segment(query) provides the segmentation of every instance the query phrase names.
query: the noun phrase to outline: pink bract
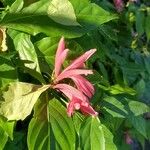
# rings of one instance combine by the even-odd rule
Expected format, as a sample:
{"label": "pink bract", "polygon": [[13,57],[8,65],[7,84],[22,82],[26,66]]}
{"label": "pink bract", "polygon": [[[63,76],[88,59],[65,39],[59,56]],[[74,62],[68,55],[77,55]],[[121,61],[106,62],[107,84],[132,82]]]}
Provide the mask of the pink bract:
{"label": "pink bract", "polygon": [[[93,74],[93,71],[88,69],[85,69],[84,64],[96,51],[96,49],[92,49],[86,52],[82,55],[74,60],[70,65],[63,70],[61,70],[63,63],[65,60],[67,56],[69,50],[67,49],[65,49],[65,42],[63,37],[62,37],[59,42],[58,47],[56,52],[55,63],[54,74],[55,72],[54,80],[54,84],[52,87],[60,91],[70,100],[67,108],[67,112],[68,116],[71,116],[74,112],[74,110],[80,110],[83,114],[96,116],[98,114],[92,107],[89,102],[89,98],[90,98],[93,96],[94,92],[94,86],[83,76],[87,76],[89,74]],[[72,80],[74,82],[74,86],[69,85],[65,83],[63,83],[64,78],[65,79],[68,78]]]}

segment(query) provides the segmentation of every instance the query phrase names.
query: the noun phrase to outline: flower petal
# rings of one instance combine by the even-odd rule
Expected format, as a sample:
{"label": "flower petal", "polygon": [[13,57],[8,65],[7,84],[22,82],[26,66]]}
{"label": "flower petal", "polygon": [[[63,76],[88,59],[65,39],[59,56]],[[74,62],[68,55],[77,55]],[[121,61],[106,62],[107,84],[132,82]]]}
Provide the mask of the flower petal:
{"label": "flower petal", "polygon": [[83,101],[88,101],[87,97],[81,92],[75,88],[69,85],[65,84],[58,84],[52,87],[55,89],[58,89],[59,90],[71,100],[72,100],[73,97],[77,97],[77,98],[82,100]]}
{"label": "flower petal", "polygon": [[75,75],[77,76],[72,76],[71,79],[72,79],[80,92],[81,90],[84,94],[90,98],[91,98],[94,93],[94,86],[86,79],[80,75]]}
{"label": "flower petal", "polygon": [[55,68],[54,69],[55,73],[55,77],[57,77],[59,73],[61,67],[59,66],[58,68],[58,64],[60,65],[62,64],[58,63],[60,60],[60,57],[65,48],[65,44],[64,37],[62,37],[59,42],[58,47],[56,52],[55,61]]}
{"label": "flower petal", "polygon": [[82,113],[88,115],[97,116],[98,114],[90,105],[88,102],[84,102],[81,100],[75,97],[73,97],[71,101],[69,103],[67,107],[67,113],[70,118],[73,114],[74,112],[74,110],[76,110],[80,109]]}
{"label": "flower petal", "polygon": [[80,105],[81,108],[80,109],[82,113],[86,115],[97,116],[98,114],[92,107],[91,105],[87,103],[85,104],[81,103],[81,107]]}
{"label": "flower petal", "polygon": [[63,71],[62,73],[58,74],[60,75],[56,78],[55,82],[57,82],[61,80],[66,78],[70,78],[75,75],[78,75],[83,74],[84,75],[93,74],[93,71],[92,70],[84,69],[74,69],[72,70]]}
{"label": "flower petal", "polygon": [[55,64],[55,77],[56,79],[59,74],[61,70],[61,67],[64,61],[65,60],[68,53],[69,49],[65,49],[60,55],[59,58]]}
{"label": "flower petal", "polygon": [[64,71],[70,70],[71,69],[75,69],[79,68],[79,67],[84,65],[84,62],[90,58],[96,51],[96,49],[92,49],[86,52],[82,55],[73,61]]}

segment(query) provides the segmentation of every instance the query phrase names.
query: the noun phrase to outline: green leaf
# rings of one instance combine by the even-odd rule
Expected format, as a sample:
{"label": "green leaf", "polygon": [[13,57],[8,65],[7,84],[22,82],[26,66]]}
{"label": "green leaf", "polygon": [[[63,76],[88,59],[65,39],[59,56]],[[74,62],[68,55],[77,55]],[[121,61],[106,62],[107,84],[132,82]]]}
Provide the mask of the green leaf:
{"label": "green leaf", "polygon": [[[75,1],[70,1],[73,3],[74,7],[74,9],[78,9],[77,18],[78,22],[83,26],[87,28],[87,27],[93,29],[91,28],[95,28],[99,26],[100,26],[100,25],[110,21],[110,20],[117,19],[117,16],[106,11],[97,5],[93,3],[85,4],[87,3],[83,4],[80,4],[84,6],[81,10],[79,6],[79,9],[78,7],[80,3],[84,3],[84,1],[75,0],[77,1]],[[80,11],[78,10],[80,9]]]}
{"label": "green leaf", "polygon": [[144,32],[144,28],[145,20],[145,15],[143,11],[137,11],[136,14],[136,29],[140,37]]}
{"label": "green leaf", "polygon": [[[99,7],[98,5],[90,3],[84,3],[84,1],[81,1],[81,2],[85,9],[78,11],[78,15],[76,10],[79,6],[78,2],[80,1],[70,1],[72,4],[76,14],[78,22],[82,25],[80,26],[68,26],[62,25],[53,21],[48,15],[47,12],[49,5],[50,1],[48,0],[43,0],[32,4],[25,8],[19,13],[12,13],[8,12],[0,22],[0,25],[9,28],[29,33],[30,34],[35,35],[42,32],[43,33],[47,35],[52,37],[63,36],[70,38],[79,37],[88,32],[96,28],[100,25],[109,21],[117,18],[116,15],[111,14]],[[65,18],[61,18],[62,21]]]}
{"label": "green leaf", "polygon": [[53,19],[54,21],[63,25],[72,26],[80,26],[80,25],[76,20],[76,18],[73,6],[72,5],[68,0],[52,0],[48,8],[48,13],[49,17]]}
{"label": "green leaf", "polygon": [[113,97],[105,97],[104,100],[103,104],[103,108],[111,115],[114,117],[125,118],[128,113],[125,109],[125,107],[120,101]]}
{"label": "green leaf", "polygon": [[36,72],[40,72],[40,68],[39,67],[37,55],[33,44],[32,43],[30,39],[30,35],[23,33],[21,33],[17,32],[19,33],[15,36],[14,41],[15,47],[18,52],[21,59],[21,60],[26,61],[28,62],[24,64],[26,65],[25,66],[29,68],[38,71]]}
{"label": "green leaf", "polygon": [[146,120],[142,117],[140,116],[136,117],[133,115],[129,115],[128,118],[129,120],[132,124],[135,129],[142,135],[146,138],[147,138],[146,125]]}
{"label": "green leaf", "polygon": [[37,56],[39,57],[43,57],[45,58],[47,62],[50,66],[53,71],[54,67],[54,63],[56,50],[58,45],[59,40],[60,39],[56,38],[47,37],[42,39],[41,40],[36,42],[35,44],[38,48],[40,51],[42,53]]}
{"label": "green leaf", "polygon": [[23,8],[24,2],[23,0],[17,0],[11,5],[10,10],[11,11],[9,12],[14,13],[18,12]]}
{"label": "green leaf", "polygon": [[114,136],[113,135],[105,125],[102,125],[103,133],[104,131],[105,145],[105,149],[108,150],[117,150],[117,148],[113,141]]}
{"label": "green leaf", "polygon": [[4,119],[4,118],[0,116],[0,138],[1,140],[0,145],[0,149],[4,149],[3,148],[5,145],[8,139],[8,137],[12,138],[10,139],[13,140],[13,136],[14,122],[9,122],[5,120],[7,119]]}
{"label": "green leaf", "polygon": [[81,144],[81,149],[88,150],[105,150],[105,142],[104,133],[102,127],[102,126],[99,119],[95,117],[90,117],[85,120],[85,121],[82,125],[80,132]]}
{"label": "green leaf", "polygon": [[116,95],[117,94],[121,94],[126,93],[131,95],[135,95],[136,93],[137,92],[133,89],[129,87],[121,87],[121,86],[117,84],[115,85],[114,85],[109,88],[109,92]]}
{"label": "green leaf", "polygon": [[0,140],[1,138],[0,146],[0,150],[4,150],[3,149],[8,139],[8,137],[4,130],[0,127]]}
{"label": "green leaf", "polygon": [[130,110],[132,111],[135,116],[141,115],[147,112],[150,112],[150,107],[145,104],[141,102],[135,101],[129,101],[128,105],[129,105]]}
{"label": "green leaf", "polygon": [[145,29],[148,40],[150,39],[150,16],[149,14],[146,18],[145,25]]}
{"label": "green leaf", "polygon": [[38,146],[38,149],[41,150],[47,150],[45,149],[49,150],[50,145],[49,140],[50,142],[50,136],[49,129],[50,129],[49,125],[48,120],[41,120],[38,118],[32,118],[32,120],[30,122],[28,130],[28,146],[29,150],[36,150]]}
{"label": "green leaf", "polygon": [[11,138],[12,141],[13,139],[13,131],[15,123],[16,122],[10,121],[12,122],[5,121],[7,120],[1,117],[0,118],[0,127],[3,128],[4,131],[6,132],[7,136]]}
{"label": "green leaf", "polygon": [[47,94],[46,92],[42,94],[39,100],[39,101],[36,102],[34,109],[34,115],[29,124],[28,131],[27,139],[28,147],[29,150],[36,150],[37,148],[37,146],[39,150],[46,150],[55,149],[51,147],[52,137],[51,132],[52,134],[49,120],[48,109],[48,99]]}
{"label": "green leaf", "polygon": [[17,80],[17,71],[15,67],[13,65],[11,60],[7,58],[0,56],[0,87],[3,88],[8,84],[11,82],[13,82]]}
{"label": "green leaf", "polygon": [[58,100],[54,99],[49,101],[49,111],[50,121],[52,128],[53,133],[57,142],[58,142],[59,146],[61,149],[62,150],[74,150],[75,148],[75,131],[72,119],[67,116],[67,113],[65,108],[64,107]]}
{"label": "green leaf", "polygon": [[1,114],[7,118],[9,120],[24,120],[31,112],[34,105],[42,92],[49,88],[49,85],[36,85],[27,83],[17,82],[15,83],[11,83],[9,87],[8,91],[4,92],[3,96],[5,100],[5,101],[2,102],[0,106],[0,114]]}

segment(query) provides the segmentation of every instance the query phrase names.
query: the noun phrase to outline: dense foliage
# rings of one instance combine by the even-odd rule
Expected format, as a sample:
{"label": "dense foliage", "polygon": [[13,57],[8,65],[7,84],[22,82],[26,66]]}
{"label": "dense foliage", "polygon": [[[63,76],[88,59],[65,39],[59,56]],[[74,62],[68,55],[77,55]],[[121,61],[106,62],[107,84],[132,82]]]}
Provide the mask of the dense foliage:
{"label": "dense foliage", "polygon": [[[150,8],[150,3],[146,0],[138,0],[122,1],[120,9],[115,1],[101,0],[1,0],[2,6],[0,10],[0,108],[0,150],[27,150],[73,150],[77,149],[90,150],[126,150],[135,149],[136,146],[145,149],[145,143],[150,140],[150,134],[149,130],[150,126],[150,91]],[[95,92],[90,100],[90,108],[94,113],[85,113],[80,106],[80,110],[77,110],[68,117],[67,110],[69,99],[64,93],[51,86],[55,80],[54,72],[56,65],[55,55],[61,37],[64,37],[66,46],[69,50],[68,55],[63,64],[63,69],[67,67],[71,62],[79,56],[84,55],[86,51],[95,48],[98,50],[86,61],[86,68],[93,70],[93,74],[86,76],[86,80],[90,81],[94,86]],[[74,85],[70,80],[65,79],[65,83],[69,85]]]}

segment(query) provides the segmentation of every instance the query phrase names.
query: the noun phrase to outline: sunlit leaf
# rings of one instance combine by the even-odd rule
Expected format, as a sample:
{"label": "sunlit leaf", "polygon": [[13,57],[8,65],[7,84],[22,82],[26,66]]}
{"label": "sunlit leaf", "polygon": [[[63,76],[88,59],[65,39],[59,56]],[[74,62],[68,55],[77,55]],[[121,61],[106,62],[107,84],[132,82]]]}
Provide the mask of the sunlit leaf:
{"label": "sunlit leaf", "polygon": [[48,13],[49,17],[53,19],[56,22],[64,25],[79,26],[81,25],[76,21],[76,18],[73,6],[72,5],[69,1],[70,0],[52,0],[48,8]]}
{"label": "sunlit leaf", "polygon": [[145,104],[141,102],[135,101],[130,101],[128,104],[130,109],[133,113],[135,116],[141,115],[147,112],[150,112],[150,107]]}
{"label": "sunlit leaf", "polygon": [[9,87],[8,91],[4,92],[4,96],[5,101],[1,103],[0,108],[0,113],[4,116],[9,120],[24,120],[31,112],[33,108],[33,107],[41,93],[45,91],[45,90],[49,88],[49,85],[43,85],[45,86],[39,85],[30,84],[28,83],[17,82],[15,83],[11,83]]}
{"label": "sunlit leaf", "polygon": [[52,130],[57,142],[58,142],[59,146],[62,150],[74,150],[75,148],[75,142],[76,144],[75,137],[75,131],[72,119],[67,116],[67,113],[65,108],[64,107],[58,100],[54,99],[49,101],[49,109],[50,121],[52,128]]}
{"label": "sunlit leaf", "polygon": [[3,148],[5,145],[8,139],[8,137],[12,138],[10,139],[13,140],[13,136],[14,122],[7,122],[5,118],[4,120],[4,118],[0,116],[0,138],[1,140],[0,145],[0,149],[4,149]]}
{"label": "sunlit leaf", "polygon": [[108,150],[117,150],[117,148],[113,141],[114,136],[113,135],[106,126],[102,125],[103,133],[104,131],[105,145],[105,149]]}
{"label": "sunlit leaf", "polygon": [[125,118],[128,113],[125,109],[125,107],[120,101],[113,97],[105,97],[104,99],[103,106],[104,104],[103,108],[110,114],[114,117]]}
{"label": "sunlit leaf", "polygon": [[88,150],[105,150],[105,141],[103,129],[101,124],[98,118],[94,117],[90,117],[85,120],[85,121],[82,125],[80,132],[81,144],[81,149]]}

